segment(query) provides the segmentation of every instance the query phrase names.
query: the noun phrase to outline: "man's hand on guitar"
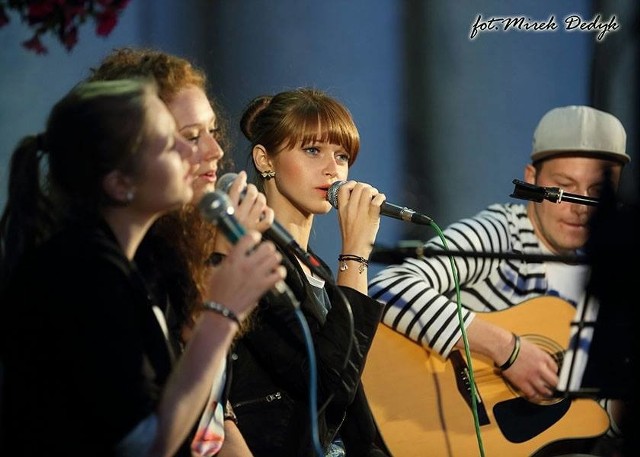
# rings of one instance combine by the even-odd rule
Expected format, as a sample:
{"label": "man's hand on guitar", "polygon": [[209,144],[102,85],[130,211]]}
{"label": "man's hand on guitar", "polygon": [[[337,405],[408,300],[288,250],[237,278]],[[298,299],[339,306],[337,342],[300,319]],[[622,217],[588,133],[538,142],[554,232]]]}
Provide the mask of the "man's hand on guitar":
{"label": "man's hand on guitar", "polygon": [[550,398],[556,385],[559,381],[558,376],[559,367],[553,357],[546,351],[524,337],[522,337],[520,343],[520,351],[516,359],[511,366],[502,372],[505,379],[525,398],[534,402]]}
{"label": "man's hand on guitar", "polygon": [[[493,361],[496,367],[505,367],[503,371],[497,370],[518,395],[533,402],[540,402],[550,397],[559,380],[558,377],[559,367],[553,354],[557,349],[561,352],[561,348],[555,348],[552,343],[540,338],[540,344],[536,344],[536,336],[523,333],[516,337],[517,333],[495,323],[488,321],[493,313],[479,313],[467,329],[470,348],[472,352],[488,357]],[[456,344],[458,348],[462,347],[463,342],[461,338]],[[516,339],[520,347],[516,348]],[[563,357],[560,352],[556,357]]]}

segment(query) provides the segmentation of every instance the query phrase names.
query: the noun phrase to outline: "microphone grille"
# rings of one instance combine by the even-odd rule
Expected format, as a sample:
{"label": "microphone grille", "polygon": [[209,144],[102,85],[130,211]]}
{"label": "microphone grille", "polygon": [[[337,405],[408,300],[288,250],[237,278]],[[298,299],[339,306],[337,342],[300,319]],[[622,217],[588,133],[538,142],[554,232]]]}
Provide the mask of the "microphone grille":
{"label": "microphone grille", "polygon": [[225,214],[229,215],[234,213],[234,209],[229,198],[226,193],[216,190],[216,191],[207,193],[202,197],[198,205],[198,207],[204,219],[214,224],[217,224],[220,218]]}
{"label": "microphone grille", "polygon": [[344,181],[335,181],[329,188],[327,192],[327,199],[333,207],[337,209],[338,207],[337,194],[339,190],[339,188],[346,182]]}
{"label": "microphone grille", "polygon": [[224,174],[217,180],[215,189],[223,192],[227,193],[238,175],[237,173],[230,172]]}

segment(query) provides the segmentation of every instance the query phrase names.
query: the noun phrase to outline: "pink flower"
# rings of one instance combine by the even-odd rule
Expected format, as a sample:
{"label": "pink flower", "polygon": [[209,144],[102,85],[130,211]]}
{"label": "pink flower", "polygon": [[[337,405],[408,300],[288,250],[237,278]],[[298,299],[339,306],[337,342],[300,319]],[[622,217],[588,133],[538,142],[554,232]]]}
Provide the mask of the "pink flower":
{"label": "pink flower", "polygon": [[24,22],[35,31],[32,38],[22,43],[25,48],[38,54],[46,54],[48,50],[42,43],[40,39],[42,35],[49,33],[55,35],[60,43],[69,51],[78,43],[78,28],[90,18],[96,23],[95,33],[99,36],[108,36],[118,23],[118,17],[130,2],[130,0],[12,0],[0,4],[0,28],[9,22],[8,10],[15,10]]}

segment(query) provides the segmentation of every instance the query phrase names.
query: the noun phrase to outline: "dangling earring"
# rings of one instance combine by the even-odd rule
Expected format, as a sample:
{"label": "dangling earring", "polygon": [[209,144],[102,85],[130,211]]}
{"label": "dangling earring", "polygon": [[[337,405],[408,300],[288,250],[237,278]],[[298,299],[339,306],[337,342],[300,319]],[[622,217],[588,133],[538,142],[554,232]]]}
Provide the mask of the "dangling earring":
{"label": "dangling earring", "polygon": [[268,170],[260,173],[263,179],[268,180],[269,180],[275,177],[275,171],[269,170]]}
{"label": "dangling earring", "polygon": [[128,190],[125,197],[127,203],[131,203],[133,200],[135,195],[133,190]]}

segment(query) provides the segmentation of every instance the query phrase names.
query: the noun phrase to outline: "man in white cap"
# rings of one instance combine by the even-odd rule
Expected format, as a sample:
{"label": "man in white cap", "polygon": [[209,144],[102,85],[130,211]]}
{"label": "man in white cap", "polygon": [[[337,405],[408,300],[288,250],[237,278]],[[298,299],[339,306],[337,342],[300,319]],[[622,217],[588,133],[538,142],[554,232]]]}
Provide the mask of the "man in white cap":
{"label": "man in white cap", "polygon": [[[464,332],[471,352],[490,359],[508,382],[529,400],[538,401],[555,395],[559,380],[559,361],[533,341],[484,318],[487,312],[503,310],[545,295],[557,296],[576,308],[594,300],[584,291],[588,278],[588,265],[538,260],[556,256],[568,257],[578,255],[589,238],[589,219],[597,207],[578,203],[545,201],[539,202],[493,204],[473,217],[455,222],[443,231],[447,249],[488,255],[455,259],[460,290],[460,311],[459,315],[455,284],[448,257],[432,256],[405,259],[402,264],[387,266],[369,282],[369,295],[386,304],[382,322],[446,359],[454,350],[464,350]],[[595,203],[606,184],[617,190],[623,167],[630,159],[626,151],[626,133],[620,121],[613,115],[587,106],[566,106],[550,110],[543,116],[534,132],[531,162],[524,168],[524,180],[533,186],[561,188],[563,192],[578,195]],[[426,248],[443,249],[443,241],[437,236],[425,243]],[[552,324],[556,315],[547,317]]]}

